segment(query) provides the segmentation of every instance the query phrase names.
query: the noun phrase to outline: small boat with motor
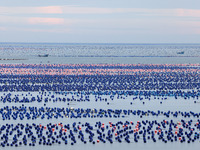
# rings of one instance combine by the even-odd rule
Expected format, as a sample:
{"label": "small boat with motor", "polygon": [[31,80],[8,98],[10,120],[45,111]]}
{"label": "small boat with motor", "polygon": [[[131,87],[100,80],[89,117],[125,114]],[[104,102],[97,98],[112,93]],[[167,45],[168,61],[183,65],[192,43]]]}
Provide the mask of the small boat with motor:
{"label": "small boat with motor", "polygon": [[38,57],[48,57],[50,55],[48,54],[39,54]]}
{"label": "small boat with motor", "polygon": [[184,54],[184,51],[180,51],[178,52],[176,53],[178,54]]}

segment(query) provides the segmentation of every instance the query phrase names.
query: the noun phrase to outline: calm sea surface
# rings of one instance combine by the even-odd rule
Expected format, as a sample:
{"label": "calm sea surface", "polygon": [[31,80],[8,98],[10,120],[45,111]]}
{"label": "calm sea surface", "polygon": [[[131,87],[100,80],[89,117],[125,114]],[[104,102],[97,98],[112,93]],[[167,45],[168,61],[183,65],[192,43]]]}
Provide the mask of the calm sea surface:
{"label": "calm sea surface", "polygon": [[[113,64],[119,63],[128,64],[179,64],[200,63],[200,44],[69,44],[29,43],[0,43],[0,63],[6,63],[10,64],[14,63],[37,64],[92,64],[104,63]],[[194,104],[194,100],[186,100],[180,99],[176,100],[172,98],[166,99],[161,105],[159,100],[147,101],[144,106],[140,100],[134,101],[133,105],[130,105],[132,97],[122,100],[118,100],[116,97],[108,106],[105,102],[95,102],[95,98],[91,96],[91,101],[83,103],[74,102],[70,103],[70,107],[78,108],[105,108],[103,109],[111,108],[120,109],[123,105],[123,109],[158,110],[169,111],[174,111],[178,110],[183,111],[190,111],[199,112],[200,103]],[[137,143],[131,143],[129,144],[125,142],[120,143],[116,142],[113,144],[107,143],[105,144],[101,143],[93,145],[94,144],[86,144],[81,143],[71,146],[69,143],[66,147],[65,145],[41,146],[37,145],[33,147],[28,146],[0,148],[8,150],[12,149],[29,150],[33,149],[54,150],[62,149],[75,150],[98,150],[107,149],[117,150],[128,149],[151,150],[165,150],[180,149],[184,150],[193,149],[199,149],[199,142],[191,143],[190,144],[177,142],[164,144],[164,143],[158,141],[157,143],[151,142],[144,143],[141,141]],[[87,121],[93,124],[100,119],[86,119],[82,118],[81,120],[72,119],[43,120],[39,119],[35,121],[26,120],[20,121],[18,118],[17,123],[41,123],[45,124],[50,122],[55,123],[61,122],[64,124],[71,123],[79,121],[83,122]],[[150,118],[128,117],[120,120],[134,120],[134,121],[147,119],[154,120],[163,120],[163,117],[158,118],[154,117]],[[64,103],[60,102],[54,103],[48,102],[47,107],[69,107]],[[24,105],[31,106],[43,107],[43,103],[33,103]],[[19,106],[22,104],[6,103],[1,105],[2,107],[15,105]],[[0,120],[0,124],[13,123],[17,122],[12,120],[6,121]],[[43,55],[48,53],[49,57],[40,57],[37,55]],[[102,122],[109,122],[109,118],[103,118]],[[119,119],[112,119],[113,122],[117,122]],[[176,121],[180,121],[181,118],[177,118]],[[0,96],[4,95],[0,92]],[[33,93],[36,95],[39,93]]]}
{"label": "calm sea surface", "polygon": [[[36,64],[40,63],[67,64],[76,64],[81,63],[81,64],[104,63],[112,63],[135,64],[139,63],[148,64],[166,64],[195,63],[199,63],[200,51],[200,44],[68,44],[32,43],[0,43],[0,63],[31,63]],[[38,55],[43,55],[48,53],[49,57],[38,57]],[[184,54],[178,54],[182,52]]]}

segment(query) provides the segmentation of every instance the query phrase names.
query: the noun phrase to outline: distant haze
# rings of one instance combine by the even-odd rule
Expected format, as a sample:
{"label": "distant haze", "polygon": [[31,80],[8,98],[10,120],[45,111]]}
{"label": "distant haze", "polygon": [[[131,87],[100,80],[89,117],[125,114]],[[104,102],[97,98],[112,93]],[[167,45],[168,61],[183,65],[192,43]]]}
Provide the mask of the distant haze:
{"label": "distant haze", "polygon": [[169,0],[165,1],[159,0],[92,0],[42,0],[38,1],[34,0],[9,0],[0,2],[0,42],[46,42],[69,43],[200,43],[200,0]]}

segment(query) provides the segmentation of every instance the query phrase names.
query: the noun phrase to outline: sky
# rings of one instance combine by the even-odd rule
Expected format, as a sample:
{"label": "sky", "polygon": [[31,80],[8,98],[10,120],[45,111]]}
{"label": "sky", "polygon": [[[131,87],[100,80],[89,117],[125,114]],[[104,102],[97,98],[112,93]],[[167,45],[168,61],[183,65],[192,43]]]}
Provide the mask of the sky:
{"label": "sky", "polygon": [[39,42],[62,43],[200,43],[200,0],[120,0],[0,0],[0,42]]}

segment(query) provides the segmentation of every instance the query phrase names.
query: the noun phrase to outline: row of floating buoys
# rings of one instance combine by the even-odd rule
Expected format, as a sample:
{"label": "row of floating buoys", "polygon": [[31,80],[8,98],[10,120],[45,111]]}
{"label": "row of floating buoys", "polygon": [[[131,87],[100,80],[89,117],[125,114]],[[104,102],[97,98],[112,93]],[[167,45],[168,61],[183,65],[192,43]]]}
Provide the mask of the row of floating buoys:
{"label": "row of floating buoys", "polygon": [[179,143],[187,142],[187,143],[199,141],[200,133],[199,134],[200,126],[200,120],[196,121],[191,120],[187,121],[182,119],[181,122],[175,122],[172,120],[161,120],[163,121],[151,120],[152,121],[146,120],[138,121],[134,123],[131,121],[124,121],[126,122],[119,121],[115,123],[110,122],[107,124],[102,123],[100,121],[93,125],[87,122],[83,123],[79,122],[75,122],[72,124],[61,124],[63,123],[54,124],[50,123],[46,125],[31,123],[33,124],[10,124],[0,125],[0,137],[1,139],[0,144],[2,147],[9,146],[15,146],[15,147],[23,145],[31,146],[40,145],[46,145],[51,146],[55,144],[68,144],[73,145],[82,141],[84,144],[89,143],[95,144],[96,143],[109,143],[124,142],[128,143],[137,142],[142,142],[147,143],[150,141],[157,142],[157,141],[166,143],[169,142],[181,142]]}
{"label": "row of floating buoys", "polygon": [[118,90],[151,90],[155,91],[158,90],[166,92],[167,91],[177,91],[183,89],[197,90],[200,89],[199,82],[200,78],[198,73],[187,72],[183,74],[179,73],[180,72],[174,73],[170,73],[164,72],[158,74],[154,73],[146,75],[145,74],[125,75],[78,75],[80,76],[74,75],[64,75],[66,76],[58,75],[0,75],[1,79],[0,81],[1,85],[0,87],[0,91],[45,91],[43,90],[52,91],[96,91],[94,90],[100,91],[105,90],[103,91]]}
{"label": "row of floating buoys", "polygon": [[[55,64],[52,69],[58,74],[50,74],[46,73],[48,67],[43,66],[43,69],[39,69],[29,68],[26,71],[26,66],[20,65],[15,68],[10,68],[6,69],[5,65],[1,71],[0,69],[1,75],[0,84],[1,82],[0,91],[43,91],[45,90],[50,91],[73,91],[77,90],[82,91],[91,91],[98,90],[96,91],[125,90],[144,90],[165,91],[169,90],[174,91],[190,89],[199,89],[199,67],[189,66],[184,67],[179,65],[170,66],[164,65],[160,68],[156,65],[149,65],[149,68],[157,68],[157,72],[153,69],[148,69],[144,68],[138,69],[134,68],[126,70],[126,65],[120,66],[120,70],[111,70],[106,68],[106,67],[99,70],[94,68],[99,66],[92,66],[93,69],[85,70],[83,74],[78,74],[75,72],[79,73],[80,69],[75,68],[68,74],[62,74],[63,70],[68,70],[70,69],[56,68]],[[184,91],[181,91],[183,96],[195,96],[195,93],[184,93]],[[126,74],[126,72],[134,72],[134,74]],[[12,70],[12,74],[8,73]],[[181,71],[177,70],[178,67]],[[112,71],[114,73],[112,76]],[[93,72],[94,74],[89,73]]]}
{"label": "row of floating buoys", "polygon": [[76,69],[83,68],[92,69],[97,68],[104,69],[113,68],[117,68],[122,69],[120,68],[135,69],[171,69],[175,70],[180,69],[199,69],[200,65],[198,64],[0,64],[0,67],[3,68],[29,68],[33,69],[35,68],[39,69],[42,68],[47,69],[51,68],[62,69],[68,68],[66,69]]}
{"label": "row of floating buoys", "polygon": [[[197,100],[200,95],[200,65],[196,64],[185,65],[187,64],[169,65],[165,64],[161,65],[154,65],[140,64],[136,65],[128,64],[78,64],[74,65],[62,64],[0,64],[0,102],[6,103],[30,103],[65,102],[69,105],[70,102],[89,102],[93,99],[95,101],[105,102],[109,105],[111,100],[117,99],[122,100],[127,99],[131,97],[131,101],[139,99],[144,105],[146,100],[156,99],[161,100],[165,100],[170,97],[177,98]],[[0,125],[0,146],[5,147],[7,146],[16,147],[24,145],[30,146],[43,145],[68,144],[73,145],[79,143],[89,143],[93,144],[104,143],[126,143],[139,142],[148,143],[149,141],[166,143],[171,142],[190,143],[199,141],[200,132],[200,127],[199,112],[189,111],[164,111],[160,110],[156,111],[145,110],[119,109],[102,109],[54,107],[41,107],[23,106],[7,106],[0,108],[0,118],[2,121]],[[9,123],[5,124],[3,120],[18,120],[55,119],[60,119],[69,118],[72,123],[66,124],[60,123],[38,124],[20,123],[16,124]],[[136,121],[123,121],[128,116],[134,116],[140,120]],[[110,119],[109,123],[100,122],[106,118]],[[72,122],[78,118],[85,123]],[[151,120],[141,120],[142,117],[149,119],[149,115]],[[118,121],[112,122],[112,118],[117,118]],[[99,119],[96,124],[92,121]],[[87,118],[96,118],[90,120]]]}
{"label": "row of floating buoys", "polygon": [[11,120],[11,119],[15,120],[19,119],[21,120],[28,119],[35,120],[39,118],[42,119],[48,119],[69,118],[119,118],[123,118],[127,116],[138,116],[141,118],[146,116],[157,117],[161,116],[167,118],[172,117],[176,118],[180,117],[187,118],[199,118],[200,116],[200,112],[197,113],[192,111],[187,112],[185,111],[159,111],[161,110],[155,111],[149,111],[151,110],[146,111],[140,110],[120,109],[93,109],[87,108],[89,109],[77,108],[67,108],[61,107],[63,108],[57,107],[33,107],[19,106],[21,107],[14,106],[10,107],[6,106],[7,107],[0,108],[0,118],[3,120]]}
{"label": "row of floating buoys", "polygon": [[176,99],[180,98],[187,99],[193,99],[195,104],[197,99],[198,101],[200,94],[200,90],[196,91],[189,91],[185,92],[177,91],[145,91],[140,91],[136,90],[138,91],[116,91],[108,92],[110,91],[92,92],[79,92],[81,93],[75,92],[57,92],[51,93],[50,91],[50,94],[46,92],[40,92],[37,94],[31,95],[33,94],[26,94],[22,95],[16,94],[12,94],[12,92],[7,92],[5,95],[5,93],[1,96],[0,97],[0,102],[7,103],[7,102],[12,103],[21,103],[42,102],[46,102],[44,103],[53,102],[68,102],[66,103],[73,102],[87,102],[91,101],[91,97],[89,96],[95,96],[93,100],[97,102],[100,101],[108,102],[108,100],[121,99],[128,99],[137,100],[137,99],[141,101],[148,100],[166,100],[170,97],[174,97]]}

